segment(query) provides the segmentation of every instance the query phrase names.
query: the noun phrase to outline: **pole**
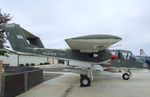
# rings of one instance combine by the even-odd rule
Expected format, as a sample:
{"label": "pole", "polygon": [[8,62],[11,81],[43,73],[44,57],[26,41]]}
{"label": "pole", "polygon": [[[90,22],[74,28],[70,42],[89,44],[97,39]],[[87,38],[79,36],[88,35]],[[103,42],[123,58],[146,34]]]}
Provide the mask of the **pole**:
{"label": "pole", "polygon": [[0,80],[2,80],[3,67],[3,63],[0,59]]}
{"label": "pole", "polygon": [[[3,70],[2,66],[3,68],[3,63],[1,59],[0,62],[0,96],[3,97],[4,91],[3,93],[4,89],[4,86],[3,88],[4,84],[1,83],[5,80],[2,79],[3,73],[2,68]],[[3,80],[3,81],[2,82],[2,80]],[[2,85],[3,85],[3,86],[2,87]]]}

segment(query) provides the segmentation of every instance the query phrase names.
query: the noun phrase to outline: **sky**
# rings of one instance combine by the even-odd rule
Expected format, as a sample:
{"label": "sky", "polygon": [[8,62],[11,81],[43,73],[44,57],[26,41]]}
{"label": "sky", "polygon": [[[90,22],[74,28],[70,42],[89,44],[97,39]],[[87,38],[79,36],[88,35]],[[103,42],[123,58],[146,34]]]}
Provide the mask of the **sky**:
{"label": "sky", "polygon": [[[111,49],[123,49],[132,51],[134,55],[139,55],[139,51],[141,48],[144,49],[146,54],[150,56],[150,0],[0,0],[0,8],[2,12],[9,13],[12,17],[11,22],[16,23],[28,31],[40,37],[43,43],[46,48],[69,48],[63,39],[65,39],[78,36],[96,34],[109,34],[118,36],[122,38],[122,40],[113,46]],[[122,46],[116,46],[120,44]]]}

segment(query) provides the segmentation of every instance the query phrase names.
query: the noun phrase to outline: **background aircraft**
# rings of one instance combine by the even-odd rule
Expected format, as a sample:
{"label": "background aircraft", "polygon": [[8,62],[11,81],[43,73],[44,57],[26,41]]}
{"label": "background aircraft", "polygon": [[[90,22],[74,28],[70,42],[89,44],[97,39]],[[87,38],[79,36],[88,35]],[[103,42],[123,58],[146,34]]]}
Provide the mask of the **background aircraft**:
{"label": "background aircraft", "polygon": [[148,69],[150,69],[150,56],[147,56],[144,50],[145,49],[140,49],[140,55],[135,57],[137,58],[137,59],[147,63],[148,65]]}
{"label": "background aircraft", "polygon": [[[9,41],[13,49],[14,50],[20,52],[32,53],[37,54],[48,56],[50,56],[54,58],[66,60],[71,60],[72,64],[79,67],[77,71],[76,67],[74,70],[70,70],[73,72],[81,74],[80,75],[80,86],[82,87],[86,87],[91,85],[91,80],[93,80],[93,71],[94,65],[99,64],[107,63],[111,61],[113,59],[115,59],[108,48],[109,47],[117,42],[121,40],[121,38],[117,36],[111,35],[90,35],[78,37],[67,39],[65,40],[71,49],[69,50],[48,49],[45,49],[39,37],[36,36],[27,31],[18,25],[16,24],[8,24],[4,25],[0,25],[0,29],[6,33],[7,38]],[[129,71],[127,71],[122,75],[123,79],[128,80],[130,77],[131,76]]]}

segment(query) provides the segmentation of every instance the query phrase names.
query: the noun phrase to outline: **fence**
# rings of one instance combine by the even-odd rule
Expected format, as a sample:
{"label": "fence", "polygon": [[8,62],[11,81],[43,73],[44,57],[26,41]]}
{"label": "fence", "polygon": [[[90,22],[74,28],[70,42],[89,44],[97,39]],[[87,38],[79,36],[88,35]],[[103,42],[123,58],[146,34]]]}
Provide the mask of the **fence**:
{"label": "fence", "polygon": [[9,67],[11,66],[5,68],[5,72],[3,73],[2,82],[1,97],[12,97],[16,96],[20,94],[37,85],[41,83],[42,81],[43,83],[43,72],[42,70],[38,68],[28,67]]}

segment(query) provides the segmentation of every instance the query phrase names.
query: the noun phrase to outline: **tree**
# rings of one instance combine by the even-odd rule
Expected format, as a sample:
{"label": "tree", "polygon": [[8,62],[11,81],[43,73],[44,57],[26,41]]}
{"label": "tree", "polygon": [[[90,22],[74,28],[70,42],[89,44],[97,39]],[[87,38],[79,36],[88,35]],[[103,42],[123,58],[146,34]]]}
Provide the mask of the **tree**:
{"label": "tree", "polygon": [[[7,24],[11,19],[10,14],[4,13],[3,14],[0,8],[0,25],[5,24]],[[2,29],[0,29],[0,49],[6,48],[4,46],[5,41],[4,32],[3,33]]]}

